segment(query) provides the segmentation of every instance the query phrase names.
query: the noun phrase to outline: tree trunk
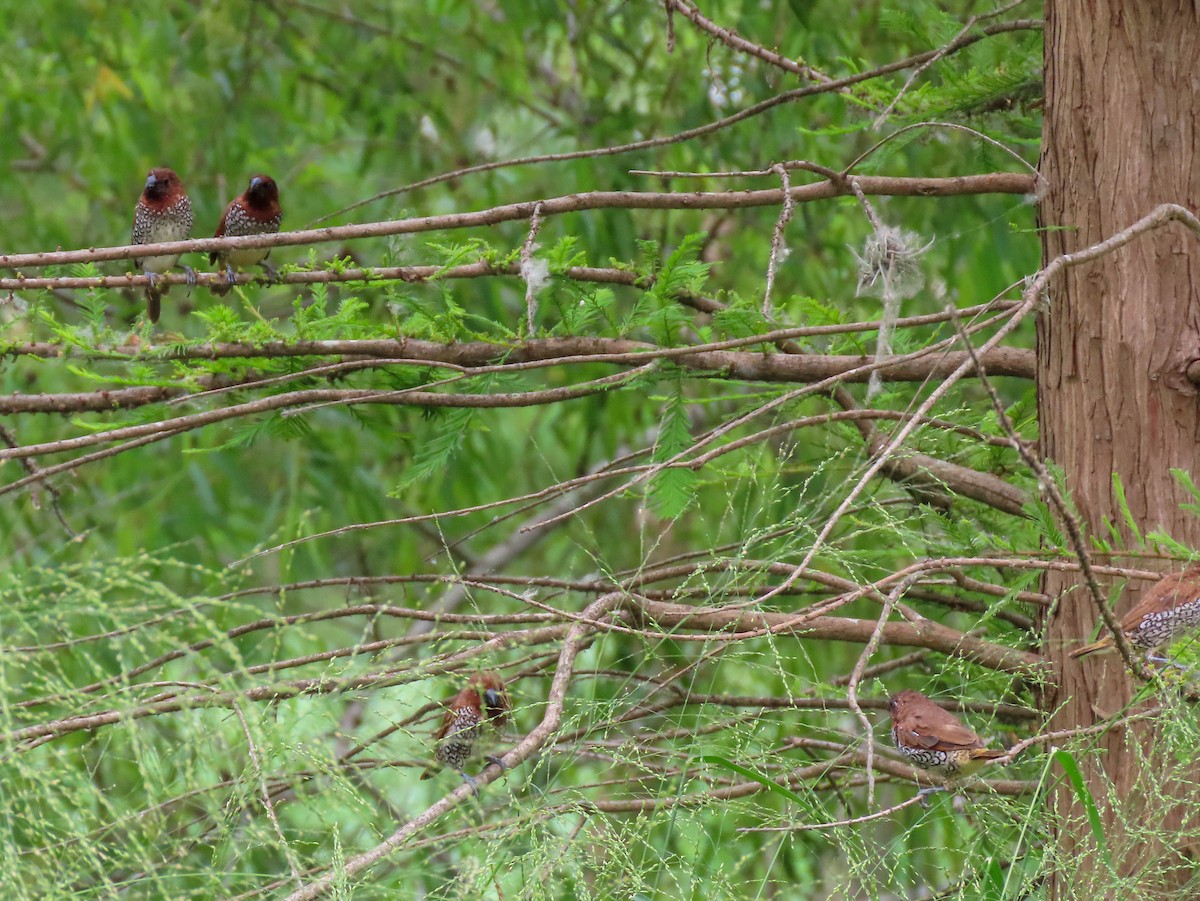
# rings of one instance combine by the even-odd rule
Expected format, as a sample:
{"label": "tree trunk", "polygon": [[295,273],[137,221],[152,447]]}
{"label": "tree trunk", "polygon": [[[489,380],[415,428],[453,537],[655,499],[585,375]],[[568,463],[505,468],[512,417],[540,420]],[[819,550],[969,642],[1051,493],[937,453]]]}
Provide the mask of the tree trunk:
{"label": "tree trunk", "polygon": [[[1180,226],[1168,226],[1096,262],[1069,270],[1052,285],[1049,305],[1038,321],[1038,389],[1042,452],[1062,468],[1080,520],[1091,535],[1109,536],[1107,523],[1118,529],[1127,548],[1134,543],[1119,507],[1111,476],[1120,476],[1134,522],[1143,531],[1160,528],[1193,547],[1200,547],[1200,520],[1178,507],[1191,499],[1169,473],[1176,466],[1199,476],[1200,400],[1184,370],[1200,356],[1200,244]],[[1041,206],[1045,260],[1091,245],[1132,224],[1162,201],[1197,208],[1200,195],[1200,8],[1179,0],[1048,0],[1045,42],[1046,103],[1041,171],[1047,182]],[[1200,796],[1200,774],[1191,755],[1163,755],[1157,730],[1140,726],[1110,731],[1079,762],[1105,822],[1105,839],[1118,872],[1138,875],[1139,897],[1179,897],[1180,886],[1195,877],[1196,815],[1177,801]],[[1133,688],[1118,655],[1070,661],[1065,655],[1095,633],[1096,610],[1078,578],[1050,572],[1044,586],[1053,596],[1066,591],[1046,629],[1046,653],[1057,678],[1043,700],[1054,730],[1087,726],[1122,709]],[[1069,788],[1055,794],[1051,811],[1063,868],[1052,884],[1051,897],[1084,897],[1080,890],[1101,891],[1107,876],[1090,829]],[[1120,614],[1133,604],[1142,586],[1130,586],[1117,606]]]}

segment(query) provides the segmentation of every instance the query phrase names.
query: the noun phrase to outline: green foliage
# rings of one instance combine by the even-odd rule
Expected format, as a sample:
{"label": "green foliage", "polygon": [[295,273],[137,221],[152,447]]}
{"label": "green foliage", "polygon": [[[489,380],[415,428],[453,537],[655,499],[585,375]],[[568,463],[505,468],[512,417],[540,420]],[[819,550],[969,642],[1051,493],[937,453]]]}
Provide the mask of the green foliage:
{"label": "green foliage", "polygon": [[459,408],[436,413],[431,416],[436,425],[435,430],[422,444],[410,463],[405,467],[403,475],[391,493],[398,496],[414,485],[418,485],[431,478],[443,476],[478,417],[477,411],[469,408]]}
{"label": "green foliage", "polygon": [[[683,379],[676,379],[673,391],[665,405],[660,423],[657,441],[651,459],[655,464],[665,464],[683,456],[691,446],[692,440],[686,403],[683,394]],[[651,504],[657,514],[667,519],[674,519],[681,515],[694,499],[697,476],[693,470],[684,466],[662,466],[654,475],[649,488],[649,496]]]}
{"label": "green foliage", "polygon": [[715,332],[733,338],[744,338],[770,331],[772,326],[762,314],[761,307],[746,299],[735,298],[726,308],[715,313],[712,318],[712,327]]}
{"label": "green foliage", "polygon": [[691,317],[679,301],[679,295],[696,295],[702,291],[708,276],[709,266],[696,260],[704,239],[704,235],[694,234],[685,237],[676,249],[664,259],[660,259],[658,244],[646,241],[639,242],[643,262],[638,270],[643,280],[652,286],[642,294],[621,326],[620,334],[627,335],[644,328],[648,330],[655,343],[665,346],[674,346],[680,342],[683,331],[691,325]]}
{"label": "green foliage", "polygon": [[1084,780],[1082,773],[1074,756],[1065,750],[1054,750],[1051,755],[1055,762],[1061,766],[1078,800],[1085,810],[1089,826],[1100,851],[1102,857],[1111,870],[1112,864],[1111,857],[1106,845],[1102,818],[1098,808]]}

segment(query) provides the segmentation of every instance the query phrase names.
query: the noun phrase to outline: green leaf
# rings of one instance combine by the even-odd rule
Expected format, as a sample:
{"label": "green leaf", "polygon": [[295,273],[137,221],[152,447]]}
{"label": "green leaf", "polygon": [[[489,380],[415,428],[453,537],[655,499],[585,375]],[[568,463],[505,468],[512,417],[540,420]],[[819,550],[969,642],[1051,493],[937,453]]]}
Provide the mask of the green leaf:
{"label": "green leaf", "polygon": [[[685,237],[656,271],[643,273],[653,278],[653,284],[638,300],[620,329],[620,334],[627,334],[640,327],[648,327],[658,343],[669,347],[680,343],[683,332],[691,326],[692,316],[678,301],[679,294],[699,294],[707,282],[709,265],[697,260],[704,241],[704,234],[693,234]],[[639,242],[644,257],[651,261],[658,259],[659,247],[648,242]]]}
{"label": "green leaf", "polygon": [[475,423],[478,413],[475,408],[450,408],[439,413],[437,426],[431,437],[418,447],[410,463],[406,466],[400,479],[390,493],[397,496],[412,487],[442,474],[449,466],[467,434]]}
{"label": "green leaf", "polygon": [[1142,535],[1134,517],[1128,505],[1126,496],[1122,481],[1118,473],[1114,472],[1112,476],[1112,484],[1121,514],[1127,527],[1133,536],[1135,541],[1139,546],[1144,543]]}
{"label": "green leaf", "polygon": [[[650,505],[658,515],[672,520],[683,513],[694,499],[697,473],[689,467],[666,467],[658,471],[650,481],[649,490]],[[652,457],[653,462],[663,463],[686,451],[692,444],[686,404],[684,400],[682,379],[679,379],[663,413],[658,437]]]}
{"label": "green leaf", "polygon": [[553,331],[567,335],[591,334],[595,325],[613,305],[615,297],[611,289],[602,288],[591,292],[585,292],[577,290],[567,290],[561,298],[558,306],[560,323]]}
{"label": "green leaf", "polygon": [[1195,483],[1189,471],[1179,468],[1171,468],[1170,472],[1176,481],[1197,503],[1185,504],[1180,504],[1181,508],[1193,513],[1200,514],[1200,490]]}
{"label": "green leaf", "polygon": [[762,786],[768,791],[778,795],[799,805],[807,812],[813,813],[811,803],[802,796],[790,789],[755,771],[734,762],[720,755],[706,754],[697,758],[702,762],[709,763],[738,774]]}
{"label": "green leaf", "polygon": [[1074,757],[1070,752],[1060,749],[1054,749],[1051,756],[1063,769],[1066,774],[1076,798],[1084,809],[1092,835],[1096,842],[1102,858],[1111,871],[1112,862],[1106,840],[1101,814],[1087,786],[1081,771]]}
{"label": "green leaf", "polygon": [[771,330],[771,324],[762,314],[759,307],[739,306],[732,305],[726,309],[714,313],[712,319],[712,325],[718,332],[725,336],[735,338],[748,338]]}

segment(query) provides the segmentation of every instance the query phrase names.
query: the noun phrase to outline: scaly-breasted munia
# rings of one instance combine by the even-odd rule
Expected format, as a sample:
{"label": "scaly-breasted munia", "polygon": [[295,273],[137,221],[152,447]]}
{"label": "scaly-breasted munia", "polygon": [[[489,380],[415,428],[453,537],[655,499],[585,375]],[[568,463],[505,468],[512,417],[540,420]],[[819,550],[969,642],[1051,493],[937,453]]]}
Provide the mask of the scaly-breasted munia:
{"label": "scaly-breasted munia", "polygon": [[[917,691],[904,689],[890,699],[893,742],[909,762],[944,778],[951,779],[971,775],[987,761],[1005,756],[1006,752],[987,749],[977,735],[954,716]],[[939,789],[935,787],[921,790],[922,795]]]}
{"label": "scaly-breasted munia", "polygon": [[[277,185],[271,177],[260,174],[252,177],[246,190],[228,204],[213,237],[229,237],[277,233],[280,228],[282,216]],[[269,276],[275,277],[274,271],[265,261],[270,252],[270,248],[249,248],[210,253],[210,262],[225,266],[228,280],[225,285],[214,285],[211,290],[218,295],[225,295],[230,289],[235,279],[235,269],[262,263]]]}
{"label": "scaly-breasted munia", "polygon": [[[481,745],[487,742],[504,724],[510,710],[510,703],[504,683],[496,672],[487,671],[473,676],[466,687],[448,702],[439,730],[433,735],[437,745],[435,757],[438,762],[455,770],[474,786],[474,779],[465,772],[464,767],[472,757],[481,756]],[[422,773],[421,779],[431,778],[434,774],[431,768]],[[499,758],[487,756],[487,760],[503,768]]]}
{"label": "scaly-breasted munia", "polygon": [[[1147,652],[1147,658],[1157,662],[1167,662],[1164,658],[1152,656],[1154,650],[1169,645],[1200,625],[1200,564],[1191,564],[1180,572],[1168,574],[1146,591],[1141,600],[1119,620],[1119,625],[1132,647]],[[1071,653],[1073,659],[1095,652],[1112,650],[1116,647],[1114,636],[1108,634],[1099,640]]]}
{"label": "scaly-breasted munia", "polygon": [[[192,235],[193,215],[190,200],[178,175],[170,168],[161,167],[150,170],[143,191],[136,205],[131,240],[131,244],[147,244],[187,240]],[[160,299],[170,286],[157,287],[156,275],[172,268],[179,261],[179,254],[134,259],[134,263],[146,274],[148,281],[146,293],[148,315],[151,322],[157,322],[160,314]],[[195,272],[187,266],[183,266],[190,286],[195,284]]]}

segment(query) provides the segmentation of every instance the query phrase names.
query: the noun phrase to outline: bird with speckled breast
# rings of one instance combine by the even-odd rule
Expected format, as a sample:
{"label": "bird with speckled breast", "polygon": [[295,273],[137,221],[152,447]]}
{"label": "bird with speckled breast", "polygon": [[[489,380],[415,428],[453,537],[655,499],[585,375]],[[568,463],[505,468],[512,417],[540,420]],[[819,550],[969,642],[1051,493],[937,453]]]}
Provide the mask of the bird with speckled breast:
{"label": "bird with speckled breast", "polygon": [[[143,190],[136,205],[131,237],[131,244],[151,244],[186,240],[190,238],[194,220],[190,200],[177,173],[170,168],[158,167],[148,173]],[[159,320],[161,306],[161,297],[170,287],[157,285],[157,275],[167,271],[177,264],[180,254],[134,258],[134,264],[145,273],[148,281],[146,292],[148,318],[153,323]],[[189,286],[194,286],[196,279],[194,271],[185,265],[184,269]]]}
{"label": "bird with speckled breast", "polygon": [[[1200,563],[1191,563],[1180,572],[1168,574],[1146,591],[1141,600],[1120,619],[1118,625],[1133,648],[1146,652],[1148,660],[1161,663],[1169,662],[1164,658],[1152,653],[1175,642],[1200,626]],[[1073,659],[1097,652],[1114,650],[1116,646],[1114,636],[1108,635],[1071,653]]]}
{"label": "bird with speckled breast", "polygon": [[[947,711],[919,692],[905,688],[890,699],[893,741],[908,762],[943,778],[951,780],[971,775],[989,761],[1006,756],[1007,752],[987,749],[976,733]],[[920,790],[921,796],[941,788],[934,787]]]}
{"label": "bird with speckled breast", "polygon": [[[250,179],[247,189],[228,204],[213,237],[232,237],[278,233],[283,215],[279,202],[279,194],[277,184],[270,176],[259,174]],[[246,248],[213,252],[210,256],[210,263],[224,266],[227,276],[226,284],[216,284],[211,287],[212,293],[222,296],[230,290],[236,278],[235,269],[260,264],[271,278],[277,278],[275,271],[266,261],[270,248]]]}
{"label": "bird with speckled breast", "polygon": [[[437,746],[434,757],[440,764],[455,770],[470,784],[475,785],[475,780],[465,772],[465,764],[474,757],[483,756],[490,762],[504,769],[504,764],[496,757],[481,755],[482,746],[488,743],[504,725],[511,708],[506,688],[499,675],[491,670],[473,675],[467,686],[448,702],[441,724],[434,736]],[[427,779],[434,775],[433,769],[427,769],[420,778]]]}

